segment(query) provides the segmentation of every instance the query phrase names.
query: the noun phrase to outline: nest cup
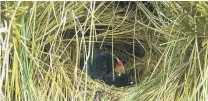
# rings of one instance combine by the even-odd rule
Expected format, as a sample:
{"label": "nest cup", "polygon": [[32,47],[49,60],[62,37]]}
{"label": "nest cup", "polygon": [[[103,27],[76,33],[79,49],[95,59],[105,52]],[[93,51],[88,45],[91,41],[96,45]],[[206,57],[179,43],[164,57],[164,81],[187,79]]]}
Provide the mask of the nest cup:
{"label": "nest cup", "polygon": [[[57,39],[57,43],[53,43],[59,47],[53,47],[53,50],[57,52],[53,55],[58,57],[56,58],[52,58],[56,61],[55,66],[60,69],[56,69],[62,71],[66,80],[62,81],[62,86],[66,86],[70,88],[65,89],[71,91],[71,96],[69,96],[69,99],[88,100],[103,99],[107,100],[116,101],[126,100],[127,97],[137,91],[142,84],[150,74],[150,70],[145,69],[147,63],[148,51],[149,51],[148,46],[148,41],[143,33],[146,33],[145,29],[141,27],[136,26],[136,28],[133,23],[134,21],[134,17],[132,14],[135,12],[129,12],[130,16],[126,19],[118,17],[122,15],[127,12],[122,8],[115,16],[114,18],[115,22],[110,25],[104,24],[104,22],[109,23],[112,16],[109,17],[110,9],[106,10],[105,12],[101,14],[99,18],[100,22],[89,23],[89,22],[85,15],[75,20],[75,26],[69,28],[65,28],[64,32],[61,33],[59,37],[60,43]],[[91,79],[83,70],[80,64],[86,63],[86,50],[91,50],[88,52],[93,52],[94,47],[102,51],[106,51],[111,52],[120,58],[123,63],[126,70],[132,73],[131,78],[134,82],[134,85],[127,86],[123,87],[118,87],[106,85],[103,81],[99,81]],[[52,44],[47,44],[44,49],[45,52],[50,53]],[[82,24],[87,23],[84,27],[76,23],[78,22]],[[46,57],[45,61],[48,62],[51,60],[47,54],[48,60]],[[112,7],[116,5],[111,5]],[[130,9],[135,9],[134,7]]]}
{"label": "nest cup", "polygon": [[[130,41],[117,38],[115,38],[120,36],[116,36],[113,40],[113,44],[112,41],[111,35],[107,34],[99,33],[99,32],[95,34],[97,35],[91,36],[86,36],[90,34],[88,33],[83,34],[86,35],[83,40],[87,42],[85,43],[80,43],[80,45],[76,46],[77,42],[72,42],[71,44],[67,46],[68,42],[64,42],[68,49],[68,51],[66,51],[68,55],[63,55],[62,59],[66,60],[67,58],[71,57],[69,61],[64,63],[64,65],[70,65],[71,69],[69,69],[70,74],[71,74],[70,78],[73,80],[72,84],[75,83],[74,85],[75,87],[78,82],[80,88],[84,89],[84,87],[87,87],[87,92],[93,92],[88,94],[88,96],[92,96],[89,98],[94,99],[97,95],[98,97],[98,92],[100,92],[99,94],[102,98],[107,97],[104,99],[109,99],[113,100],[124,99],[130,92],[134,92],[134,90],[137,84],[141,83],[144,78],[145,72],[144,74],[145,60],[145,51],[146,51],[145,47],[147,47],[145,43],[146,42],[138,42],[133,43]],[[123,87],[118,87],[106,85],[104,82],[100,81],[94,80],[87,76],[82,66],[87,60],[83,59],[88,51],[83,51],[85,50],[89,50],[89,46],[92,53],[95,47],[101,51],[105,51],[112,52],[123,62],[125,68],[128,72],[132,72],[131,76],[131,80],[135,83],[131,85]],[[66,31],[65,31],[63,39],[68,39],[73,40],[73,37],[69,35],[75,35],[75,31],[72,31],[75,29],[70,29]],[[89,37],[96,38],[98,39],[95,41],[89,41]],[[81,36],[76,37],[81,40]],[[105,35],[106,39],[102,41]],[[79,80],[77,81],[75,80],[79,78]],[[76,72],[76,75],[73,74]],[[103,27],[101,28],[105,28],[107,27]],[[88,58],[91,59],[91,57]],[[134,53],[133,51],[134,48]]]}

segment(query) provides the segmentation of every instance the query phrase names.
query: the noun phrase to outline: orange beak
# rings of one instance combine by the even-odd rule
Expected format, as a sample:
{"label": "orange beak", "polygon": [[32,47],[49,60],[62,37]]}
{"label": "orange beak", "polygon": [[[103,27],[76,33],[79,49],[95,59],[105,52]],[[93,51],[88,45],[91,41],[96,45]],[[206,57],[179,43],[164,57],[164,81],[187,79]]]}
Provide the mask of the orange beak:
{"label": "orange beak", "polygon": [[116,72],[120,73],[125,74],[125,69],[122,62],[117,58],[117,64],[115,69],[115,73]]}

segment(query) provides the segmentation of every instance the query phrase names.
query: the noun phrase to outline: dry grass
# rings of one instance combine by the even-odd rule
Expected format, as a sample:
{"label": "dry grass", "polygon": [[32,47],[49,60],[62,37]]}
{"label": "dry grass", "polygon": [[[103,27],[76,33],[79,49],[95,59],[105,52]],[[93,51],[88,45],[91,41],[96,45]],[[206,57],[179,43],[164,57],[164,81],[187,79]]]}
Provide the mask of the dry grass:
{"label": "dry grass", "polygon": [[[42,101],[55,101],[60,100],[71,101],[93,101],[96,91],[102,91],[102,101],[153,101],[157,100],[172,101],[204,101],[208,100],[207,85],[207,77],[208,72],[207,65],[207,31],[206,27],[207,17],[207,3],[203,2],[119,2],[82,2],[11,2],[1,1],[1,8],[0,41],[1,45],[0,50],[0,98],[6,101],[23,100],[29,101],[33,100]],[[85,57],[86,60],[91,59],[89,54],[98,43],[102,49],[105,45],[109,45],[114,48],[107,50],[119,55],[121,48],[115,46],[125,44],[129,44],[133,49],[139,46],[145,47],[145,57],[139,58],[134,55],[135,51],[131,54],[127,53],[123,53],[126,57],[131,59],[125,65],[128,69],[133,68],[137,72],[144,71],[138,76],[134,77],[138,79],[137,85],[121,88],[106,85],[102,82],[97,82],[86,76],[86,74],[79,69],[80,65],[80,60]],[[90,51],[83,56],[83,51],[87,46]]]}

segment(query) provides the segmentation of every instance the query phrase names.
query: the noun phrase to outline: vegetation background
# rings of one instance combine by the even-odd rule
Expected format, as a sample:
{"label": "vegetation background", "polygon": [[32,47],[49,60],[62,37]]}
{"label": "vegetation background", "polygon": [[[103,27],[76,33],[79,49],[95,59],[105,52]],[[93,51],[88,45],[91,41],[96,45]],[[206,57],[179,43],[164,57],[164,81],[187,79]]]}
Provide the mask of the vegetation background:
{"label": "vegetation background", "polygon": [[[95,92],[100,91],[100,96],[102,101],[191,101],[208,101],[208,64],[207,60],[208,52],[208,33],[207,35],[208,6],[207,2],[155,2],[151,1],[125,2],[92,2],[86,2],[64,1],[60,2],[50,1],[43,2],[39,1],[30,1],[26,2],[22,1],[17,2],[5,1],[1,1],[0,38],[0,99],[7,101],[63,101],[91,101],[97,96]],[[89,59],[89,53],[83,55],[83,47],[89,47],[89,51],[93,49],[96,43],[99,43],[100,47],[107,44],[111,46],[116,55],[124,48],[116,46],[124,43],[130,45],[127,48],[131,47],[136,49],[137,46],[142,46],[145,50],[145,57],[141,58],[137,58],[134,51],[130,54],[125,53],[123,58],[130,58],[124,65],[129,69],[133,68],[135,73],[136,85],[127,87],[119,88],[106,85],[102,82],[97,82],[89,78],[79,69],[80,65],[80,61],[82,57]]]}

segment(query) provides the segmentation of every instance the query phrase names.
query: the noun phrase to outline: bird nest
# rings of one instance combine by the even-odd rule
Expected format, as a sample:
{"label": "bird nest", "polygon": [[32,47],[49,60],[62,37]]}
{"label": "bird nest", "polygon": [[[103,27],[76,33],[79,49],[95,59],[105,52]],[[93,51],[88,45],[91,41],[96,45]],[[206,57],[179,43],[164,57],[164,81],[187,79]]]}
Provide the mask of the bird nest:
{"label": "bird nest", "polygon": [[[149,70],[145,69],[147,62],[148,58],[148,54],[147,42],[146,42],[142,40],[137,40],[137,42],[132,42],[128,40],[124,39],[116,38],[117,37],[123,37],[119,35],[118,35],[114,38],[113,39],[113,44],[110,37],[110,39],[109,40],[109,35],[106,35],[106,40],[102,42],[103,38],[103,36],[99,36],[101,34],[97,34],[99,35],[97,36],[92,36],[97,38],[97,41],[83,43],[79,43],[76,41],[71,41],[76,39],[68,37],[66,37],[68,33],[69,34],[73,34],[75,35],[74,31],[71,30],[75,30],[71,28],[69,32],[68,30],[64,32],[63,39],[65,39],[69,41],[65,41],[58,47],[54,47],[55,49],[53,50],[57,50],[57,54],[53,55],[59,56],[55,64],[56,64],[56,68],[62,68],[60,72],[65,74],[61,74],[63,75],[68,75],[64,78],[70,81],[61,81],[63,85],[64,84],[70,84],[71,89],[69,90],[73,90],[74,95],[78,95],[73,99],[86,100],[107,99],[113,101],[117,101],[126,100],[126,97],[134,93],[138,88],[140,84],[140,86],[144,85],[142,84],[150,74],[149,72],[153,70],[151,69]],[[131,71],[135,74],[131,75],[134,82],[134,84],[132,85],[127,86],[123,87],[116,87],[113,85],[106,85],[103,81],[99,81],[92,79],[88,76],[87,77],[86,73],[81,70],[80,64],[84,63],[83,58],[83,54],[84,54],[83,50],[83,45],[92,45],[92,49],[94,48],[98,48],[103,51],[113,52],[114,54],[120,58],[124,65],[127,71]],[[49,51],[47,48],[44,50]],[[133,49],[135,50],[133,53]]]}
{"label": "bird nest", "polygon": [[[158,51],[151,51],[153,55],[149,56],[150,50],[148,45],[149,43],[149,38],[147,37],[152,37],[151,34],[156,32],[152,31],[148,31],[148,28],[145,28],[138,25],[136,27],[134,24],[134,12],[125,12],[129,14],[126,18],[122,18],[125,11],[122,9],[114,16],[114,22],[110,25],[106,25],[105,23],[111,23],[109,13],[112,11],[107,10],[99,16],[99,22],[94,22],[95,25],[90,25],[88,19],[82,16],[78,19],[75,19],[75,22],[80,23],[80,25],[76,25],[76,23],[74,27],[68,27],[64,32],[60,34],[58,42],[47,44],[44,48],[44,52],[48,53],[45,59],[46,64],[51,62],[50,53],[53,49],[53,59],[55,67],[56,72],[55,76],[61,83],[56,85],[61,85],[63,91],[71,91],[65,95],[71,95],[68,97],[71,101],[75,99],[82,101],[84,100],[91,101],[93,100],[98,101],[102,99],[113,101],[118,101],[127,100],[127,95],[130,100],[132,95],[133,98],[135,92],[138,92],[138,89],[144,87],[145,84],[150,81],[147,80],[153,70],[152,65],[156,63],[154,60],[158,59]],[[104,51],[111,52],[118,56],[124,64],[124,66],[128,71],[132,71],[135,73],[132,75],[135,84],[123,87],[118,87],[107,85],[102,81],[94,80],[87,76],[85,72],[80,69],[80,65],[83,61],[84,47],[90,47],[92,51],[94,47]],[[87,29],[83,29],[82,24]],[[158,41],[162,39],[154,39]],[[51,96],[55,96],[55,94],[51,94]],[[52,49],[51,46],[55,46]],[[134,7],[130,9],[135,9]]]}
{"label": "bird nest", "polygon": [[[83,72],[80,68],[80,60],[82,60],[82,57],[83,53],[76,50],[76,45],[74,45],[70,44],[67,48],[65,52],[65,53],[56,54],[59,56],[63,56],[59,59],[62,59],[57,63],[57,68],[63,68],[63,72],[65,72],[66,73],[68,78],[70,78],[72,88],[73,88],[78,91],[76,92],[84,93],[80,95],[86,94],[86,98],[91,99],[96,99],[97,95],[99,97],[101,97],[101,99],[108,99],[112,101],[117,101],[123,99],[125,99],[126,96],[134,92],[136,85],[131,85],[124,87],[118,87],[106,85],[103,81],[99,81],[91,79],[90,77],[86,76],[85,72]],[[118,49],[114,50],[115,55],[119,56],[119,54],[124,54],[123,57],[125,57],[120,60],[124,62],[124,66],[127,70],[135,70],[137,73],[137,75],[132,77],[135,77],[137,80],[137,84],[141,83],[145,78],[144,78],[146,74],[144,72],[146,62],[145,64],[145,58],[147,57],[136,57],[134,61],[133,57],[131,53],[121,53],[121,51],[116,51],[118,50],[122,50],[122,48],[116,48]],[[112,50],[108,48],[107,49],[103,49],[104,51],[108,51]],[[63,49],[60,48],[60,50],[64,50],[64,49],[66,45],[67,44],[63,45]],[[79,50],[81,51],[82,50],[78,49]],[[134,63],[135,60],[135,65]]]}
{"label": "bird nest", "polygon": [[[1,3],[0,39],[1,41],[1,48],[0,87],[0,99],[16,101],[16,100],[59,101],[90,101],[95,100],[134,101],[165,100],[169,101],[206,99],[207,94],[206,90],[207,86],[205,83],[207,75],[205,75],[207,71],[207,40],[206,19],[207,3],[201,2],[155,2],[143,1],[133,2],[127,1],[120,2],[116,1],[108,2],[101,1],[83,2],[74,1],[52,2],[15,2],[5,1]],[[116,58],[117,63],[123,63],[121,67],[133,72],[131,77],[135,84],[121,87],[117,87],[113,85],[107,85],[106,81],[92,79],[93,77],[85,72],[81,65],[88,62],[84,57],[92,53],[95,48],[116,55],[119,59]],[[91,56],[88,60],[93,60]]]}

